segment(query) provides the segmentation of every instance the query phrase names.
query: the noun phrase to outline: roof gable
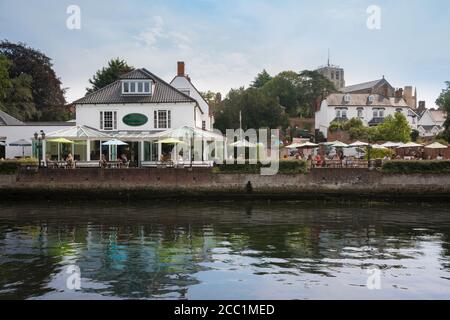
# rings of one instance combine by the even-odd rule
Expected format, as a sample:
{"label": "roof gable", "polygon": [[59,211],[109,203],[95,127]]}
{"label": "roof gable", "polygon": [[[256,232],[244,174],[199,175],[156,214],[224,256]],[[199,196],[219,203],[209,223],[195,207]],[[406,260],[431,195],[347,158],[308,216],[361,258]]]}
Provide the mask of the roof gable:
{"label": "roof gable", "polygon": [[[134,70],[126,74],[122,75],[120,79],[78,100],[74,101],[74,104],[116,104],[139,103],[181,103],[185,102],[189,103],[196,102],[196,100],[178,90],[163,80],[147,70],[143,68]],[[155,85],[152,95],[122,95],[122,80],[134,80],[152,80]]]}
{"label": "roof gable", "polygon": [[376,80],[362,83],[354,85],[344,87],[341,91],[345,93],[358,92],[356,91],[366,90],[379,87],[385,84],[387,84],[390,88],[394,89],[390,84],[385,78],[384,78]]}

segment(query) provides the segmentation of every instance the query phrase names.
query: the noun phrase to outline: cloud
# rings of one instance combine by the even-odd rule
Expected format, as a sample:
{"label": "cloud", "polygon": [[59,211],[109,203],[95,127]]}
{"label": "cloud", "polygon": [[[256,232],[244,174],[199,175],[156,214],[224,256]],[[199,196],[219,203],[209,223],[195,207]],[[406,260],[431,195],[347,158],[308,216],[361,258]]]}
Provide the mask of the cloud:
{"label": "cloud", "polygon": [[140,46],[155,49],[163,47],[168,45],[182,50],[191,50],[190,41],[190,37],[186,34],[179,31],[174,30],[167,26],[164,20],[161,16],[154,16],[153,19],[153,25],[144,31],[139,33],[135,38]]}

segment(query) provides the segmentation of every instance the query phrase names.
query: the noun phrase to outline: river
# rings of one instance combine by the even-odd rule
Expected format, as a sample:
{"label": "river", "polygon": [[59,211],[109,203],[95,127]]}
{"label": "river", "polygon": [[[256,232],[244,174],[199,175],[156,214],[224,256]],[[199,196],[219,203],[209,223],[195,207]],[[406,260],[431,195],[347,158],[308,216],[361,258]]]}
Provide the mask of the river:
{"label": "river", "polygon": [[450,208],[444,204],[346,204],[259,202],[183,202],[142,203],[137,205],[116,203],[71,203],[66,205],[51,203],[0,203],[0,299],[254,299],[450,299]]}

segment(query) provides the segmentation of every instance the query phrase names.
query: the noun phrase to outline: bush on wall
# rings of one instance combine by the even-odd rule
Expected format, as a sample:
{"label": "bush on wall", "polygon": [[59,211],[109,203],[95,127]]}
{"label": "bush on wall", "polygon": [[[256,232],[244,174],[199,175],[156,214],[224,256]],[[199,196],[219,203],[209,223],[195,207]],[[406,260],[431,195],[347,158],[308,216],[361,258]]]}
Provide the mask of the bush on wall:
{"label": "bush on wall", "polygon": [[405,161],[398,160],[394,161],[388,161],[384,163],[382,167],[382,171],[388,173],[450,173],[450,161],[414,161]]}

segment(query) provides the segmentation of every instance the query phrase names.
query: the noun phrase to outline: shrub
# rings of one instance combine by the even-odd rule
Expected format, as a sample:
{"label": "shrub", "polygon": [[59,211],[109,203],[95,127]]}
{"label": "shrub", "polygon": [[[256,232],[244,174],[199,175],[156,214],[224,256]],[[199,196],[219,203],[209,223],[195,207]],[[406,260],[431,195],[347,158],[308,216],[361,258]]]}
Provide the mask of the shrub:
{"label": "shrub", "polygon": [[[371,155],[371,159],[383,159],[385,156],[392,157],[394,153],[392,150],[388,149],[371,149],[370,151]],[[366,151],[365,158],[367,161],[368,159],[368,154]]]}
{"label": "shrub", "polygon": [[388,161],[384,163],[382,167],[382,171],[388,173],[450,173],[450,161],[408,161],[396,160],[394,161]]}
{"label": "shrub", "polygon": [[[226,164],[220,165],[214,168],[214,173],[242,174],[260,174],[261,168],[264,167],[270,167],[270,164],[266,165],[263,165],[260,163],[256,164]],[[297,161],[288,160],[284,161],[279,161],[279,169],[278,173],[283,174],[302,174],[307,172],[307,166],[305,161]]]}
{"label": "shrub", "polygon": [[27,158],[29,159],[11,160],[6,160],[0,161],[0,174],[15,174],[18,170],[19,167],[28,166],[35,166],[39,165],[37,160],[32,158]]}

